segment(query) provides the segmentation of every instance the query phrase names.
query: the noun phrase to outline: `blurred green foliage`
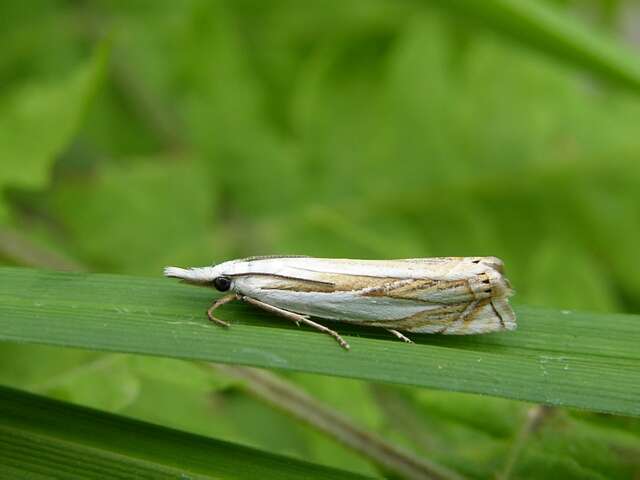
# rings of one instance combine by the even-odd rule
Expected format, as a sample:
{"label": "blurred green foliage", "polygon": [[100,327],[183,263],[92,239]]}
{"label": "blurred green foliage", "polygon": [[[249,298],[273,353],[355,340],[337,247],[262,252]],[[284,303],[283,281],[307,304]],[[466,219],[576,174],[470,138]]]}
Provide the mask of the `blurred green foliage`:
{"label": "blurred green foliage", "polygon": [[[0,262],[10,264],[47,266],[47,256],[94,271],[158,275],[165,264],[202,265],[234,257],[270,253],[297,253],[317,256],[381,258],[450,255],[496,255],[504,258],[517,293],[516,302],[599,311],[640,311],[640,273],[634,261],[640,240],[640,97],[562,61],[496,35],[428,2],[356,1],[203,1],[69,2],[63,1],[4,2],[0,8],[3,42],[0,48]],[[365,473],[376,473],[369,464],[316,433],[241,393],[228,379],[212,379],[187,363],[3,344],[0,350],[0,380],[76,402]],[[529,407],[505,400],[366,385],[360,382],[296,375],[292,379],[365,425],[470,477],[486,478],[499,472]],[[629,478],[640,473],[640,424],[633,420],[559,411],[535,433],[514,472],[522,478],[544,478],[551,472],[564,478]],[[613,36],[624,37],[622,18],[638,33],[640,14],[629,2],[554,2]]]}

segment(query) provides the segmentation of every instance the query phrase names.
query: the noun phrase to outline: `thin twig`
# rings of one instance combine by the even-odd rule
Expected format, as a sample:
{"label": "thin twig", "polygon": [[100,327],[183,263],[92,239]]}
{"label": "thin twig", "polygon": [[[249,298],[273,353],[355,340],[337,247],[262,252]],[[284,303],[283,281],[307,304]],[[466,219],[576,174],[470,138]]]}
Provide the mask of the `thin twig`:
{"label": "thin twig", "polygon": [[408,479],[434,479],[447,480],[462,479],[460,475],[430,461],[419,457],[388,442],[377,434],[355,425],[340,413],[321,403],[294,385],[267,371],[251,368],[227,365],[207,364],[221,372],[243,380],[244,388],[250,393],[260,399],[268,402],[289,414],[313,427],[361,454],[385,469],[396,473]]}
{"label": "thin twig", "polygon": [[537,405],[530,408],[527,412],[527,417],[517,435],[513,443],[513,445],[507,457],[505,464],[501,473],[496,476],[497,480],[509,480],[513,471],[514,466],[520,457],[531,435],[537,431],[541,426],[543,422],[547,419],[555,412],[556,408],[552,406],[542,405]]}
{"label": "thin twig", "polygon": [[397,392],[393,391],[388,386],[372,383],[370,389],[379,408],[385,413],[388,426],[401,433],[422,450],[427,451],[434,449],[436,446],[436,440],[426,432],[417,415],[415,415],[405,399],[400,396]]}

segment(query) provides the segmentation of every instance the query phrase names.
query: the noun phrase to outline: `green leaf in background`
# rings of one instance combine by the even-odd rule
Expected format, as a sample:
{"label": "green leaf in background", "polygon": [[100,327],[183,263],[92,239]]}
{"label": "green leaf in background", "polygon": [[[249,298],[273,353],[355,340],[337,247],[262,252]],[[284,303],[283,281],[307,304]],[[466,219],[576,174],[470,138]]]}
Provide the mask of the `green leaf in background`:
{"label": "green leaf in background", "polygon": [[455,338],[414,334],[417,344],[409,346],[388,337],[384,331],[365,332],[354,327],[337,327],[349,337],[352,348],[349,352],[340,350],[330,338],[274,319],[260,311],[237,305],[226,306],[225,317],[237,322],[230,330],[222,330],[207,322],[202,315],[212,299],[211,292],[164,280],[102,275],[52,273],[18,269],[2,268],[0,276],[0,339],[4,340],[215,361],[310,372],[484,394],[635,416],[639,416],[640,380],[640,358],[635,347],[640,336],[638,317],[629,315],[591,314],[518,307],[519,331],[509,333]]}
{"label": "green leaf in background", "polygon": [[271,478],[280,479],[316,478],[321,479],[352,478],[366,478],[357,475],[251,449],[80,407],[6,388],[0,387],[0,461],[4,474],[10,473],[14,478],[50,478],[62,475],[68,479],[106,478],[123,479],[146,478],[170,479],[181,478],[206,479],[212,478],[239,479]]}
{"label": "green leaf in background", "polygon": [[[606,273],[593,257],[584,252],[579,251],[577,246],[568,241],[564,242],[557,238],[541,245],[537,251],[532,252],[529,274],[530,278],[528,297],[534,304],[545,305],[563,305],[567,308],[578,308],[603,312],[615,310],[615,294]],[[554,284],[553,290],[547,287]]]}
{"label": "green leaf in background", "polygon": [[[50,201],[61,215],[57,219],[78,241],[74,247],[82,259],[108,270],[135,272],[157,273],[158,266],[173,261],[188,263],[195,261],[206,251],[210,261],[220,248],[214,230],[208,223],[216,220],[216,205],[213,199],[216,192],[216,186],[207,181],[207,176],[200,164],[188,158],[158,158],[133,160],[130,166],[111,166],[101,169],[94,175],[79,178],[62,186]],[[112,211],[121,212],[124,215],[112,216]],[[78,197],[84,199],[82,203],[77,202]]]}
{"label": "green leaf in background", "polygon": [[547,2],[531,0],[446,0],[438,3],[462,16],[474,19],[482,26],[496,30],[544,52],[551,54],[562,60],[574,63],[602,76],[638,90],[640,86],[640,68],[637,57],[632,53],[605,36],[585,27],[573,18],[559,11]]}
{"label": "green leaf in background", "polygon": [[[24,85],[6,93],[0,98],[0,157],[2,164],[0,171],[0,190],[8,186],[35,189],[42,188],[48,181],[51,167],[58,157],[68,145],[80,127],[82,118],[104,72],[108,53],[107,47],[103,44],[88,63],[79,67],[65,78],[45,83],[39,82]],[[0,197],[0,217],[6,214],[4,201]]]}

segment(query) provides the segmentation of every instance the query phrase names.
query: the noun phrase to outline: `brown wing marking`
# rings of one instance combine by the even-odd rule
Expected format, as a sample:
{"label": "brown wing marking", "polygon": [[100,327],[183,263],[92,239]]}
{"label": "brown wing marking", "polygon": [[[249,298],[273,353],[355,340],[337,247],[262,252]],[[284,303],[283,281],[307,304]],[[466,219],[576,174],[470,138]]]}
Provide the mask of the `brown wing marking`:
{"label": "brown wing marking", "polygon": [[278,278],[278,281],[269,287],[262,287],[266,290],[281,290],[301,292],[321,292],[328,293],[337,292],[358,291],[363,290],[365,295],[378,296],[384,296],[388,288],[394,284],[405,280],[401,279],[384,277],[380,278],[363,276],[332,274],[320,274],[316,280],[281,276],[269,274],[270,276]]}
{"label": "brown wing marking", "polygon": [[506,327],[504,320],[502,316],[498,310],[496,308],[493,302],[491,302],[491,306],[492,308],[499,320],[501,327],[504,328]]}
{"label": "brown wing marking", "polygon": [[[466,329],[467,324],[471,323],[477,314],[489,300],[488,298],[484,300],[474,300],[465,304],[464,310],[455,318],[450,319],[446,326],[441,330],[436,333],[447,333],[449,329],[453,327],[453,330]],[[430,322],[426,322],[422,325],[417,327],[421,327],[430,324]],[[461,323],[463,325],[457,325]]]}
{"label": "brown wing marking", "polygon": [[462,324],[455,327],[453,330],[461,332],[469,329],[472,324],[476,320],[477,316],[488,303],[492,303],[490,298],[485,298],[487,299],[477,300],[470,302],[465,310],[456,321],[457,324],[462,319]]}
{"label": "brown wing marking", "polygon": [[408,330],[421,327],[425,325],[434,325],[441,324],[444,328],[448,327],[451,323],[457,320],[470,303],[458,303],[456,304],[444,304],[432,309],[424,310],[404,318],[392,320],[384,320],[368,322],[362,322],[363,325],[367,325],[379,327],[392,328],[402,330]]}
{"label": "brown wing marking", "polygon": [[262,288],[265,290],[277,290],[301,292],[321,292],[330,293],[336,291],[336,286],[332,283],[293,278],[277,277],[277,280],[270,286]]}
{"label": "brown wing marking", "polygon": [[362,322],[366,325],[403,330],[414,330],[426,326],[442,326],[442,328],[435,333],[445,333],[457,323],[462,321],[462,325],[453,329],[458,330],[466,329],[476,318],[478,314],[492,300],[489,298],[474,301],[447,305],[442,305],[437,308],[419,312],[403,319],[369,322]]}
{"label": "brown wing marking", "polygon": [[[456,295],[467,296],[476,299],[477,293],[467,279],[447,281],[428,279],[418,279],[387,277],[379,277],[333,274],[324,274],[318,275],[314,280],[290,277],[268,274],[279,279],[269,287],[262,287],[266,290],[281,290],[301,292],[322,292],[326,293],[355,291],[366,297],[386,297],[396,299],[424,302],[428,304],[445,304],[445,302],[436,302],[423,299],[431,292],[436,293],[446,290],[457,290]],[[459,303],[454,301],[450,306]],[[251,275],[261,275],[255,272]]]}
{"label": "brown wing marking", "polygon": [[264,289],[283,290],[301,291],[308,292],[331,292],[335,291],[335,285],[330,282],[319,280],[304,279],[282,275],[269,273],[253,272],[248,274],[231,274],[227,276],[232,277],[255,276],[262,276],[277,279],[277,283],[271,287],[263,287]]}
{"label": "brown wing marking", "polygon": [[437,293],[446,290],[458,290],[455,295],[467,295],[474,299],[478,297],[467,279],[454,280],[450,281],[427,279],[397,279],[389,278],[387,282],[378,288],[368,290],[362,294],[365,296],[383,296],[391,298],[418,301],[430,303],[447,303],[445,302],[435,302],[427,300],[423,298],[431,293]]}

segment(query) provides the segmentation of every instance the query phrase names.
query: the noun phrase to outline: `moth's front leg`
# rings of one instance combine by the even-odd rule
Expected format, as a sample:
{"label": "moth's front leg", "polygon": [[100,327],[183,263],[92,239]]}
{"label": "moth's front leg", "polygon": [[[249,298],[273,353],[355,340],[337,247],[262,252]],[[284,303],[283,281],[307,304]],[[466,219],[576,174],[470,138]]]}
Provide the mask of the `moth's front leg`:
{"label": "moth's front leg", "polygon": [[227,303],[240,299],[240,298],[237,294],[233,293],[225,296],[221,298],[216,301],[211,305],[207,311],[207,315],[210,320],[218,325],[226,327],[230,327],[229,323],[219,319],[214,316],[213,313],[217,308]]}
{"label": "moth's front leg", "polygon": [[299,324],[300,322],[306,324],[331,336],[345,349],[349,350],[350,346],[338,333],[322,325],[310,320],[308,316],[302,315],[282,309],[253,298],[245,296],[239,296],[240,299],[270,312],[275,313],[283,317],[293,321]]}

